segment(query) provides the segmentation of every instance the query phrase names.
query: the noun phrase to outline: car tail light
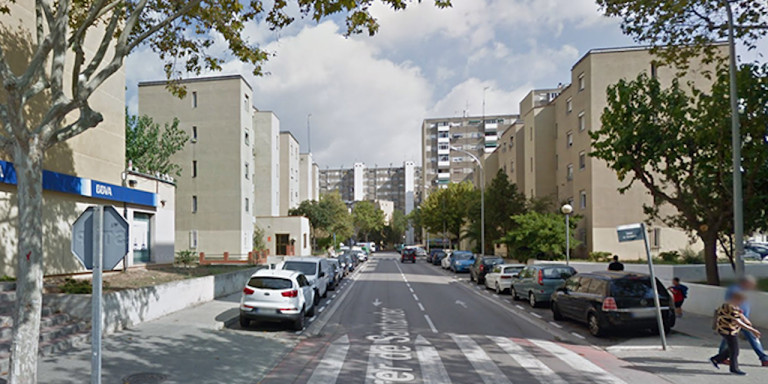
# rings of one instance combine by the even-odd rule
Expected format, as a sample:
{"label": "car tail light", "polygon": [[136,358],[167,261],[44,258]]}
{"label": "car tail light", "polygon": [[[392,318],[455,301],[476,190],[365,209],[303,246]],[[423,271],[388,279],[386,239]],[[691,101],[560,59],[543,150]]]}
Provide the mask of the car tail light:
{"label": "car tail light", "polygon": [[501,277],[500,275],[500,279],[511,279],[511,276],[506,275],[502,275]]}
{"label": "car tail light", "polygon": [[246,286],[243,290],[243,293],[247,295],[250,295],[255,293],[255,291],[254,290],[247,287]]}
{"label": "car tail light", "polygon": [[295,311],[298,309],[294,308],[282,308],[280,309],[277,310],[281,312],[288,311]]}
{"label": "car tail light", "polygon": [[614,311],[618,310],[618,307],[616,302],[614,298],[610,297],[606,297],[603,302],[602,306],[602,310],[605,311]]}
{"label": "car tail light", "polygon": [[539,270],[538,273],[538,283],[539,285],[543,285],[543,270]]}
{"label": "car tail light", "polygon": [[284,297],[297,297],[298,295],[298,290],[293,290],[289,291],[285,291],[280,294]]}
{"label": "car tail light", "polygon": [[482,263],[479,268],[479,271],[482,272],[484,271],[485,267]]}

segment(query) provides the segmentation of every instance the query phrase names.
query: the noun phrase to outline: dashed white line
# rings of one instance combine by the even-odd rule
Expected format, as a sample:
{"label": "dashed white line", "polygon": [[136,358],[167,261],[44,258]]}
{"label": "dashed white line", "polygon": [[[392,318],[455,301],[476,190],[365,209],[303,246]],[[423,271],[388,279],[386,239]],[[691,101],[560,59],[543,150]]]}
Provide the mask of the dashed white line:
{"label": "dashed white line", "polygon": [[583,340],[586,339],[585,337],[575,332],[571,332],[571,336],[572,335]]}
{"label": "dashed white line", "polygon": [[438,333],[438,331],[436,327],[434,325],[432,321],[429,316],[425,314],[424,317],[427,322],[433,333]]}
{"label": "dashed white line", "polygon": [[332,296],[332,300],[334,298],[336,298],[337,294],[333,294]]}
{"label": "dashed white line", "polygon": [[513,302],[509,299],[505,299],[505,301],[511,304]]}
{"label": "dashed white line", "polygon": [[498,294],[493,294],[493,297],[498,298],[499,298]]}
{"label": "dashed white line", "polygon": [[[308,319],[308,322],[311,322],[315,320],[316,318],[316,316],[312,316],[312,317]],[[324,310],[324,307],[323,308]]]}
{"label": "dashed white line", "polygon": [[325,309],[327,307],[323,306],[319,308],[318,307],[318,312],[322,313]]}
{"label": "dashed white line", "polygon": [[555,322],[551,321],[550,323],[549,321],[549,324],[556,327],[557,328],[558,328],[562,329],[563,327],[559,324]]}
{"label": "dashed white line", "polygon": [[418,302],[419,300],[419,299],[414,293],[413,296],[414,300]]}
{"label": "dashed white line", "polygon": [[421,311],[425,312],[425,308],[424,307],[421,303],[417,303]]}
{"label": "dashed white line", "polygon": [[515,305],[515,307],[521,310],[525,310],[524,309],[521,305]]}
{"label": "dashed white line", "polygon": [[531,315],[540,319],[543,318],[542,316],[534,312],[529,312]]}

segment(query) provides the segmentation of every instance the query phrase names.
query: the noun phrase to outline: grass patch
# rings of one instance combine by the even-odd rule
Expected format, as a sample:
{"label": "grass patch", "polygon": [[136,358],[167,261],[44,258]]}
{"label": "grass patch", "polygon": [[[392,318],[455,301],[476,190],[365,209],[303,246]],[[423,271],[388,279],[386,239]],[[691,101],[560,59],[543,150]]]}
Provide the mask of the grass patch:
{"label": "grass patch", "polygon": [[2,275],[4,276],[0,276],[0,282],[14,282],[16,279],[13,277],[8,276],[6,275]]}

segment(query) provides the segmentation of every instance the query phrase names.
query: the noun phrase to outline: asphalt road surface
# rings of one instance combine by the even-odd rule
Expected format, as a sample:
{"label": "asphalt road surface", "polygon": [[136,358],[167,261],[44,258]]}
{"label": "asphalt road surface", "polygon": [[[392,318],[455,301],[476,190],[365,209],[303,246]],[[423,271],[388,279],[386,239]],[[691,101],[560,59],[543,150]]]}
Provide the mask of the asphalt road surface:
{"label": "asphalt road surface", "polygon": [[354,383],[377,384],[400,383],[483,383],[487,384],[526,383],[638,383],[649,384],[666,382],[651,374],[636,369],[592,344],[592,340],[576,325],[554,323],[547,318],[546,310],[530,310],[512,301],[508,295],[499,296],[467,283],[467,275],[456,276],[426,262],[421,258],[414,264],[402,264],[396,253],[378,253],[346,280],[346,284],[303,333],[295,335],[300,341],[260,383]]}

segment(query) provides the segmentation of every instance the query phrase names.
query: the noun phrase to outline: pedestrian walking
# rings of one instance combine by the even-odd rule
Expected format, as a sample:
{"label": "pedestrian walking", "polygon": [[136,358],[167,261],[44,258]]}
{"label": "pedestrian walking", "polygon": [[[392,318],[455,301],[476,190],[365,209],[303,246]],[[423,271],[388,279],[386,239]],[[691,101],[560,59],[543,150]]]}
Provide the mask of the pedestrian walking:
{"label": "pedestrian walking", "polygon": [[742,376],[747,374],[739,369],[738,360],[739,351],[738,338],[739,333],[743,331],[747,331],[759,338],[761,333],[751,325],[748,319],[744,316],[740,307],[746,300],[746,296],[743,291],[736,291],[732,294],[730,299],[720,306],[716,313],[716,330],[721,336],[726,344],[725,350],[720,350],[718,354],[710,358],[710,362],[718,369],[721,364],[728,360],[730,367],[730,373]]}
{"label": "pedestrian walking", "polygon": [[676,316],[680,319],[683,315],[682,306],[687,296],[688,291],[688,287],[680,283],[680,278],[677,277],[673,278],[673,285],[667,289],[672,293],[674,304]]}
{"label": "pedestrian walking", "polygon": [[609,264],[608,269],[610,271],[624,271],[624,264],[620,262],[619,263],[619,258],[618,254],[613,256],[613,260],[614,261]]}
{"label": "pedestrian walking", "polygon": [[[747,292],[755,290],[757,286],[757,280],[752,276],[745,276],[744,278],[740,279],[738,283],[731,286],[726,290],[725,299],[729,300],[734,294],[739,293],[744,294]],[[741,334],[748,342],[760,361],[763,367],[768,367],[768,357],[759,338],[755,337],[752,333],[742,330]],[[751,304],[747,297],[741,304],[740,308],[744,317],[748,319],[751,315]],[[725,341],[721,343],[720,350],[724,350],[727,346]]]}

